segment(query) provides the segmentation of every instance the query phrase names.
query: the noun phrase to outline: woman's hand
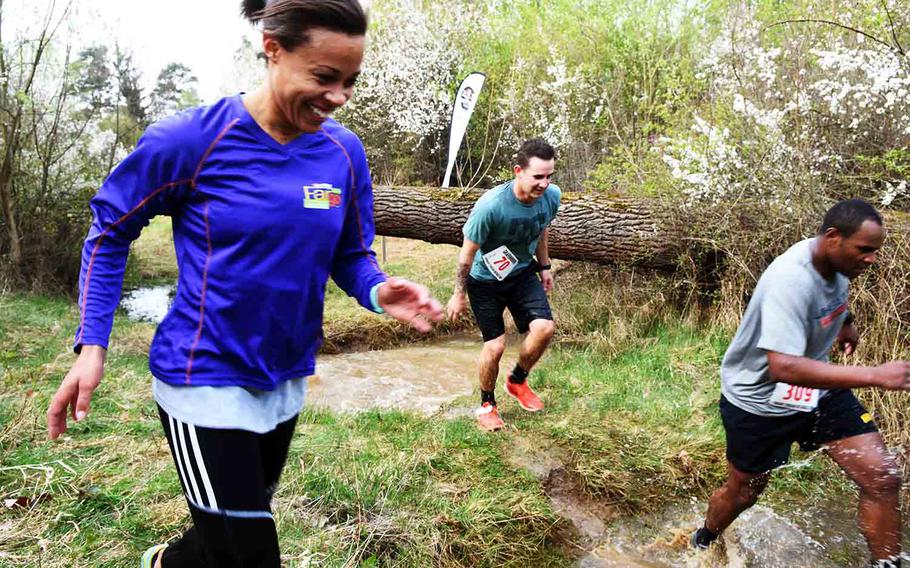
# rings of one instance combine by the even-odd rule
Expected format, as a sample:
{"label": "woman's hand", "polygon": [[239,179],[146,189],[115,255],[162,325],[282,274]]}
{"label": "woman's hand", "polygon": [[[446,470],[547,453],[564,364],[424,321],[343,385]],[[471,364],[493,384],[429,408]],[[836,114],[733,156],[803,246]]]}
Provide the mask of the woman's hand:
{"label": "woman's hand", "polygon": [[422,332],[431,331],[433,323],[441,320],[443,316],[442,307],[438,301],[431,297],[427,288],[423,286],[402,278],[391,277],[378,289],[378,304],[390,316],[409,325]]}
{"label": "woman's hand", "polygon": [[74,364],[64,378],[52,399],[47,412],[48,435],[53,440],[67,430],[66,414],[69,407],[72,418],[76,421],[82,421],[87,415],[92,394],[99,384],[103,374],[106,350],[102,346],[90,345],[84,345]]}

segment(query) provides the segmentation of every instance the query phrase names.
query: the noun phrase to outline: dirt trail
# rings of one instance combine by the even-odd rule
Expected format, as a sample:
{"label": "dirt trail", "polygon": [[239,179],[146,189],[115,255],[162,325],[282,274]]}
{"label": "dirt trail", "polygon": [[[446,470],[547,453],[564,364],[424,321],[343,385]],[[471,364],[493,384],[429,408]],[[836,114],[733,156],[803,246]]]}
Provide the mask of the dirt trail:
{"label": "dirt trail", "polygon": [[[695,499],[675,504],[653,513],[624,518],[617,508],[586,493],[581,482],[570,470],[568,456],[558,448],[530,440],[517,433],[511,433],[509,461],[529,471],[537,477],[550,500],[554,511],[569,522],[573,533],[568,540],[578,544],[579,568],[644,567],[729,568],[790,568],[794,566],[811,566],[815,568],[835,568],[842,565],[831,560],[825,547],[790,520],[761,505],[755,507],[743,514],[726,532],[721,542],[705,552],[696,552],[689,547],[689,534],[703,519],[706,503]],[[852,527],[842,526],[827,529],[850,531]]]}

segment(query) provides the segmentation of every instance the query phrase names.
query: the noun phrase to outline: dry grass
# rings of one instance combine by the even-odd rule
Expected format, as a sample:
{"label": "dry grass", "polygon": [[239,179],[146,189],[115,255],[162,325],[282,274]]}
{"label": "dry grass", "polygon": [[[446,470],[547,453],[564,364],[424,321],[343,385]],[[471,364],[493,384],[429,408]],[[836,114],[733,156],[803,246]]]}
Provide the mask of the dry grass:
{"label": "dry grass", "polygon": [[[856,314],[856,325],[861,334],[861,342],[856,354],[849,363],[876,364],[894,360],[910,360],[910,280],[907,276],[910,271],[910,216],[903,214],[892,214],[887,219],[886,224],[889,228],[888,240],[879,255],[877,265],[853,285],[851,307]],[[910,429],[907,424],[910,417],[910,399],[903,393],[866,389],[860,393],[865,403],[869,405],[890,446],[898,448],[903,466],[905,480],[910,478]]]}

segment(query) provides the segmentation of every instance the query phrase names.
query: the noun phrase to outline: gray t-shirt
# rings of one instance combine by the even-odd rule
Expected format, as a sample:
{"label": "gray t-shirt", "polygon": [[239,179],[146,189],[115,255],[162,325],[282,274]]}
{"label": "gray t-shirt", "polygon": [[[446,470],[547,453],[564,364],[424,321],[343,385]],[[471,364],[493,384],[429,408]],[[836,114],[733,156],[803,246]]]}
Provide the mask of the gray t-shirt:
{"label": "gray t-shirt", "polygon": [[[826,361],[846,315],[849,279],[837,272],[831,282],[822,277],[812,265],[810,248],[814,239],[808,239],[795,244],[771,263],[760,278],[735,336],[725,354],[721,367],[722,392],[729,402],[745,411],[764,416],[783,416],[795,414],[799,411],[770,404],[775,385],[769,378],[767,355],[769,351]],[[819,398],[826,395],[828,391],[819,390]]]}

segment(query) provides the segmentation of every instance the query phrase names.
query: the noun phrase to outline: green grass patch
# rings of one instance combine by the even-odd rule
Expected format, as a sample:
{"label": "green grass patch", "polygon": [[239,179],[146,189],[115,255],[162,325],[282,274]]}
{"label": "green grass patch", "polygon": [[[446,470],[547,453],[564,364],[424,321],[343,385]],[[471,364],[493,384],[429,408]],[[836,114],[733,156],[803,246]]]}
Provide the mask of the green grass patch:
{"label": "green grass patch", "polygon": [[[544,413],[526,414],[501,392],[500,407],[510,429],[492,437],[477,430],[471,416],[451,420],[398,411],[369,411],[354,415],[307,409],[301,414],[282,483],[274,504],[285,564],[331,566],[568,566],[573,564],[572,533],[551,507],[546,482],[527,471],[537,451],[554,455],[588,495],[621,511],[645,515],[680,497],[705,498],[724,476],[723,435],[716,409],[718,386],[717,370],[728,336],[725,332],[707,332],[682,323],[668,325],[646,319],[621,329],[617,311],[605,319],[611,325],[585,347],[554,347],[533,374],[534,383],[549,406]],[[33,566],[40,554],[41,566],[133,566],[146,546],[178,536],[190,521],[151,396],[146,351],[153,326],[117,317],[104,380],[96,393],[88,420],[73,426],[56,444],[46,441],[44,417],[48,401],[74,358],[70,343],[78,312],[67,300],[23,295],[0,297],[0,338],[5,349],[0,370],[0,498],[24,499],[25,507],[4,510],[0,523],[0,566]],[[797,466],[783,470],[769,489],[768,501],[785,505],[833,497],[849,486],[825,459],[796,455]]]}

